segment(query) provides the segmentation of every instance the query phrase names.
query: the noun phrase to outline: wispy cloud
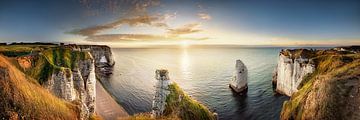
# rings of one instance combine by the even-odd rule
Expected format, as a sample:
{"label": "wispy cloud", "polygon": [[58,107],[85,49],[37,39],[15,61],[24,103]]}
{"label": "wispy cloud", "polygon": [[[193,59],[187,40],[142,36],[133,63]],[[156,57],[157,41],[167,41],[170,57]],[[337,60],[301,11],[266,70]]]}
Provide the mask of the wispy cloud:
{"label": "wispy cloud", "polygon": [[186,37],[170,36],[162,35],[144,34],[104,34],[102,35],[98,35],[90,36],[85,39],[86,40],[94,42],[126,42],[141,41],[145,41],[149,42],[154,41],[177,41],[186,39],[187,40],[206,40],[210,38],[198,38]]}
{"label": "wispy cloud", "polygon": [[126,24],[132,26],[146,26],[144,25],[150,26],[164,28],[168,28],[168,26],[166,22],[167,20],[168,19],[174,16],[175,15],[166,14],[164,15],[145,15],[128,18],[120,19],[106,24],[94,26],[82,29],[76,29],[71,31],[70,33],[75,34],[86,36],[91,36],[96,34],[100,32],[105,30],[112,29],[119,27]]}
{"label": "wispy cloud", "polygon": [[207,13],[198,13],[198,17],[203,20],[209,20],[213,18]]}
{"label": "wispy cloud", "polygon": [[[200,27],[200,23],[196,23],[186,24],[180,27],[172,28],[167,22],[172,19],[176,17],[176,13],[170,14],[150,14],[149,9],[151,7],[160,5],[160,0],[109,0],[107,5],[103,6],[105,10],[106,9],[110,9],[110,11],[117,11],[120,9],[126,9],[126,12],[118,19],[111,22],[88,27],[79,29],[75,29],[67,33],[78,35],[85,36],[85,40],[95,42],[121,42],[144,41],[166,41],[189,40],[205,40],[210,38],[204,37],[197,37],[199,38],[191,37],[184,37],[180,35],[196,33],[202,31],[199,27]],[[151,34],[136,34],[138,33],[130,34],[121,33],[117,34],[109,34],[103,33],[103,31],[110,30],[123,27],[121,26],[126,25],[132,27],[145,26],[150,27],[154,27],[159,28],[165,31],[164,33],[159,35]],[[96,0],[79,0],[83,5],[90,9],[94,6],[96,6]],[[199,17],[204,20],[208,20],[212,17],[204,12],[198,14]],[[124,13],[123,11],[120,13]]]}
{"label": "wispy cloud", "polygon": [[189,34],[199,32],[203,30],[199,29],[200,25],[200,23],[189,23],[191,24],[187,24],[177,28],[170,29],[169,28],[167,33],[170,35],[176,36],[185,34]]}
{"label": "wispy cloud", "polygon": [[78,0],[81,5],[86,9],[86,15],[96,16],[102,13],[103,12],[116,14],[121,13],[124,15],[130,16],[135,14],[136,15],[146,13],[149,8],[160,5],[160,0]]}

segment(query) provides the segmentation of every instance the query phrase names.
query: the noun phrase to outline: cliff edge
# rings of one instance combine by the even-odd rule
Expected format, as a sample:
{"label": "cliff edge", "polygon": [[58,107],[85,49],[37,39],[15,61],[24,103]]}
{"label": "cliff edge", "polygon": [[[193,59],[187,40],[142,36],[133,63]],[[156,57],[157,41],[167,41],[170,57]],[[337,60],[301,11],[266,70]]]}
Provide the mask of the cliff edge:
{"label": "cliff edge", "polygon": [[53,95],[37,83],[35,79],[28,78],[26,74],[17,69],[11,60],[12,59],[0,55],[0,106],[0,118],[3,119],[59,119],[81,119],[79,112],[80,108],[79,104],[75,103],[67,102]]}
{"label": "cliff edge", "polygon": [[[307,75],[303,76],[300,83],[297,87],[298,91],[292,93],[290,100],[284,102],[280,117],[285,120],[292,119],[324,119],[328,120],[343,119],[360,119],[360,74],[360,54],[355,52],[332,49],[330,50],[312,50],[307,58],[309,58],[314,62],[310,65],[314,65],[314,70]],[[278,81],[282,79],[277,79]],[[293,50],[298,51],[302,50]]]}
{"label": "cliff edge", "polygon": [[[106,46],[73,45],[38,45],[33,44],[29,45],[18,45],[0,46],[0,53],[7,57],[13,67],[18,69],[17,74],[23,74],[30,79],[36,84],[40,85],[43,89],[48,91],[53,95],[62,100],[67,101],[71,104],[79,108],[75,111],[78,117],[74,117],[71,119],[88,119],[94,116],[95,109],[96,87],[97,78],[110,74],[111,74],[111,69],[114,64],[110,48]],[[27,100],[22,104],[33,104],[32,101]],[[63,119],[63,117],[56,116],[52,119]],[[17,116],[27,119],[29,116],[22,116],[21,114]],[[34,112],[38,110],[41,112],[41,109],[34,108]],[[28,91],[33,90],[29,88]],[[48,99],[45,97],[41,99]]]}
{"label": "cliff edge", "polygon": [[315,51],[311,50],[303,49],[291,50],[285,49],[280,52],[279,57],[278,63],[273,76],[273,84],[276,89],[276,92],[287,95],[287,96],[291,96],[293,93],[298,91],[298,88],[304,77],[314,72],[315,68],[315,64],[313,63],[313,59],[315,56]]}
{"label": "cliff edge", "polygon": [[168,73],[168,71],[164,69],[160,69],[155,71],[155,77],[157,81],[155,88],[156,89],[152,107],[152,113],[143,113],[137,114],[126,119],[132,120],[134,119],[149,120],[159,120],[157,119],[164,120],[216,120],[216,113],[212,113],[209,109],[186,94],[178,85],[170,80]]}

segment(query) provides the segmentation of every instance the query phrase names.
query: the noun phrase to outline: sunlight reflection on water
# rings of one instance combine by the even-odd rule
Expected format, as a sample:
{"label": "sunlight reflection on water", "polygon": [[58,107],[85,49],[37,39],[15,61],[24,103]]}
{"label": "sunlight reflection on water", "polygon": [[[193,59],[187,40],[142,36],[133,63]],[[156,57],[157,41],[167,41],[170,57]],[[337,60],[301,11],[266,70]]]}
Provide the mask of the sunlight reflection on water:
{"label": "sunlight reflection on water", "polygon": [[[289,98],[282,96],[273,96],[271,82],[271,78],[272,72],[275,66],[279,50],[274,48],[262,49],[199,49],[184,48],[180,49],[112,49],[116,62],[113,75],[106,86],[115,97],[120,104],[131,114],[142,112],[149,112],[151,109],[151,104],[154,94],[154,86],[155,82],[154,75],[155,70],[161,68],[165,68],[169,70],[170,79],[178,83],[181,88],[195,99],[199,101],[218,113],[220,119],[279,119],[279,115],[283,101]],[[228,86],[230,80],[235,66],[235,60],[240,59],[245,63],[249,71],[248,87],[249,87],[247,96],[239,96],[232,93]]]}

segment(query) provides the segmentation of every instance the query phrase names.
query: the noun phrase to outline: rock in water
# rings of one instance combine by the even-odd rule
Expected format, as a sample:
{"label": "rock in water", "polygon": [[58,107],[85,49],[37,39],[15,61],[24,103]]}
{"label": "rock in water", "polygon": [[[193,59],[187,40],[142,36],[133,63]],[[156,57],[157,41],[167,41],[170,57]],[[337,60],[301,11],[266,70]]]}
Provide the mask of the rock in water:
{"label": "rock in water", "polygon": [[153,101],[152,108],[152,116],[154,117],[158,117],[162,115],[165,109],[166,99],[169,94],[170,94],[169,87],[169,86],[171,83],[170,79],[168,75],[168,70],[162,69],[160,70],[156,70],[156,77],[155,75],[156,80],[158,80],[155,86],[156,88],[155,96]]}
{"label": "rock in water", "polygon": [[248,87],[247,88],[247,83],[248,73],[247,69],[243,62],[241,60],[237,60],[236,63],[236,65],[234,75],[229,85],[229,87],[233,90],[238,93],[245,92],[246,92]]}

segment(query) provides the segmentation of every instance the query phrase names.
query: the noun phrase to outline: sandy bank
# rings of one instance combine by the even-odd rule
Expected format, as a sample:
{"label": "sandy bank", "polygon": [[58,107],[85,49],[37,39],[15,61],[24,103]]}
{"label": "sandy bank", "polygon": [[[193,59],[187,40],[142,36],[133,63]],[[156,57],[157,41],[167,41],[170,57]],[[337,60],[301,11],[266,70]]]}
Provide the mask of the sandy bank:
{"label": "sandy bank", "polygon": [[103,118],[103,119],[108,120],[114,120],[118,118],[122,118],[127,117],[129,116],[127,112],[116,102],[104,88],[99,81],[97,81],[96,88],[96,103],[95,112]]}

